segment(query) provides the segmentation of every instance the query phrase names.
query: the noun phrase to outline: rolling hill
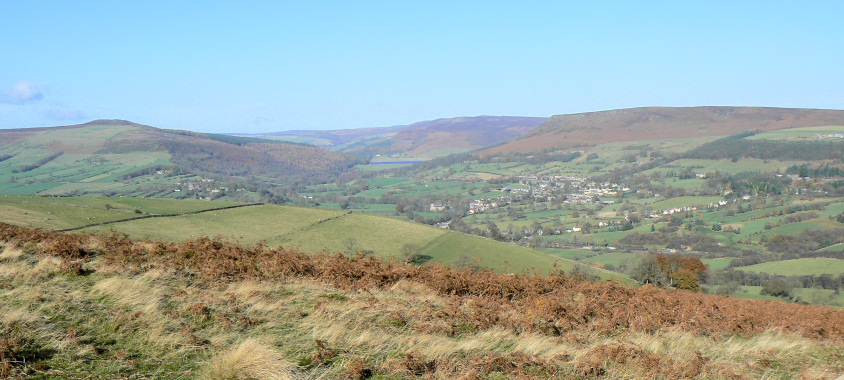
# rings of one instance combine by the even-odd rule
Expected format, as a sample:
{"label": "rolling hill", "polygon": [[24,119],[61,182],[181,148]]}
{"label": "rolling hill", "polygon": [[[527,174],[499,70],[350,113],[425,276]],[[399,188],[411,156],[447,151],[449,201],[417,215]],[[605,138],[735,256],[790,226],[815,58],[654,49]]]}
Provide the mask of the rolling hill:
{"label": "rolling hill", "polygon": [[397,155],[404,158],[427,159],[484,148],[505,142],[520,136],[549,119],[537,117],[478,116],[439,119],[392,127],[320,131],[290,131],[249,136],[298,142],[311,144],[342,152],[354,153],[368,158],[378,155]]}
{"label": "rolling hill", "polygon": [[[520,272],[531,268],[547,273],[556,264],[558,269],[570,271],[576,266],[573,262],[533,250],[421,224],[382,216],[346,211],[271,205],[187,200],[96,197],[66,197],[0,196],[0,222],[27,227],[36,227],[56,230],[106,233],[113,231],[127,234],[133,238],[175,242],[205,236],[218,237],[251,245],[262,241],[269,247],[293,248],[304,253],[341,252],[354,254],[359,251],[387,260],[401,260],[406,245],[420,254],[420,262],[441,263],[451,265],[463,262],[499,271]],[[620,274],[592,269],[582,268],[602,278],[630,282],[629,278]]]}
{"label": "rolling hill", "polygon": [[481,151],[484,156],[511,152],[526,153],[552,149],[564,149],[616,142],[687,138],[709,136],[725,136],[747,131],[771,131],[792,128],[838,125],[844,125],[844,110],[748,107],[645,107],[636,108],[552,116],[548,121],[515,140]]}
{"label": "rolling hill", "polygon": [[259,139],[161,129],[121,120],[98,120],[86,124],[48,128],[0,130],[0,194],[72,194],[89,193],[158,196],[174,192],[174,183],[209,179],[242,183],[265,184],[289,183],[309,177],[321,177],[344,170],[359,161],[349,156],[317,147]]}

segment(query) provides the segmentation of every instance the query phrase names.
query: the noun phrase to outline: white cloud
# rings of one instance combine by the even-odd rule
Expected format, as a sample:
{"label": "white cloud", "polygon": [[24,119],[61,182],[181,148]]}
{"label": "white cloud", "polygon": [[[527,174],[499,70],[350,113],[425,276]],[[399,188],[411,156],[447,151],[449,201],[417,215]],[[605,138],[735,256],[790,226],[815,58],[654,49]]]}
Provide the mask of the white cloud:
{"label": "white cloud", "polygon": [[0,92],[0,103],[11,104],[24,104],[24,103],[37,101],[43,99],[44,96],[36,84],[28,81],[21,81],[13,86],[9,91]]}

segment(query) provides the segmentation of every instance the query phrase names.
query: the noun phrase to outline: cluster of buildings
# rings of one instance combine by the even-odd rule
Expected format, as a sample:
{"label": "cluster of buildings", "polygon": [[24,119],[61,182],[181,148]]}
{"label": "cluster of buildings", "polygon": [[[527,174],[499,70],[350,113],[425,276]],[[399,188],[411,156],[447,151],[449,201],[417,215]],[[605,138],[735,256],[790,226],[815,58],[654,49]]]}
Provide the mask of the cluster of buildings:
{"label": "cluster of buildings", "polygon": [[[486,199],[480,199],[472,200],[469,204],[469,210],[467,211],[467,215],[477,214],[482,213],[492,208],[498,207],[500,203],[500,200],[493,200],[488,198]],[[508,204],[509,202],[504,201]]]}
{"label": "cluster of buildings", "polygon": [[[222,186],[216,186],[215,184],[217,181],[213,179],[200,178],[199,180],[195,181],[190,181],[178,182],[175,184],[179,187],[175,189],[174,188],[174,192],[180,192],[184,190],[191,191],[205,191],[213,194],[217,193],[226,192],[230,190],[226,187]],[[237,189],[237,191],[243,191],[243,189]]]}
{"label": "cluster of buildings", "polygon": [[728,201],[724,200],[721,200],[717,202],[712,202],[709,204],[709,208],[718,208],[724,206],[728,204]]}
{"label": "cluster of buildings", "polygon": [[677,207],[664,210],[656,210],[650,212],[649,218],[658,218],[664,216],[668,216],[677,213],[696,211],[698,208],[695,206],[686,206],[682,207]]}
{"label": "cluster of buildings", "polygon": [[[628,187],[616,183],[604,182],[599,183],[586,178],[570,175],[541,177],[537,176],[517,176],[520,184],[528,186],[530,188],[514,189],[510,190],[513,192],[522,191],[530,194],[534,199],[538,198],[555,199],[555,193],[565,191],[566,198],[565,203],[592,203],[597,199],[609,197],[616,197],[621,192],[630,191]],[[604,204],[612,204],[612,201],[605,201]]]}
{"label": "cluster of buildings", "polygon": [[[630,191],[628,187],[615,183],[605,182],[601,183],[577,176],[555,176],[541,177],[533,175],[514,177],[522,187],[503,187],[494,190],[507,194],[497,198],[486,198],[471,200],[467,215],[482,213],[490,209],[510,204],[516,199],[527,198],[553,200],[561,193],[565,193],[565,203],[594,204],[592,203],[613,204],[615,201],[605,200],[601,201],[600,198],[617,197],[620,192]],[[444,210],[445,206],[438,204],[430,204],[430,211],[435,212]]]}

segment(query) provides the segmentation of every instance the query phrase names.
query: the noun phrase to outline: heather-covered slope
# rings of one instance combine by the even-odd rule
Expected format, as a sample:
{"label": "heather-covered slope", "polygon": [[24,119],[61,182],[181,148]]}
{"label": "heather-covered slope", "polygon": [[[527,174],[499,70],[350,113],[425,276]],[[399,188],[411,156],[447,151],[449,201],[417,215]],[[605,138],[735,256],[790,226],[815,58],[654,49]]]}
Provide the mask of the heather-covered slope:
{"label": "heather-covered slope", "polygon": [[838,110],[749,107],[645,107],[637,108],[552,116],[548,121],[518,139],[483,151],[482,155],[513,152],[523,153],[540,151],[548,149],[562,149],[616,142],[731,135],[746,131],[771,131],[790,128],[818,126],[844,125],[844,111]]}
{"label": "heather-covered slope", "polygon": [[539,117],[478,116],[468,117],[446,118],[419,122],[408,125],[383,128],[374,128],[326,131],[293,131],[256,135],[258,137],[301,142],[329,148],[337,151],[353,153],[369,158],[378,155],[395,155],[419,159],[433,158],[493,146],[519,137],[548,119]]}

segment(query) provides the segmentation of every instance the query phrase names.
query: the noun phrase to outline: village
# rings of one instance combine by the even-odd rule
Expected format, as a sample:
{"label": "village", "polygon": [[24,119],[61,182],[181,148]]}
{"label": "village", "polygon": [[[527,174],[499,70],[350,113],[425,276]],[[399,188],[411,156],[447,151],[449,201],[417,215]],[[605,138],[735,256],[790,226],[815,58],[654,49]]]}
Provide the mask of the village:
{"label": "village", "polygon": [[[494,208],[510,204],[517,200],[530,199],[534,201],[552,201],[560,197],[563,203],[574,204],[597,204],[610,205],[616,202],[607,198],[616,197],[622,192],[630,191],[629,187],[615,183],[605,182],[599,183],[582,177],[572,176],[551,176],[543,177],[532,175],[513,176],[511,181],[519,183],[520,187],[502,187],[495,190],[505,194],[497,198],[485,198],[475,199],[470,202],[466,215],[479,214]],[[433,204],[431,211],[435,211]]]}
{"label": "village", "polygon": [[[485,197],[470,200],[464,216],[468,217],[489,212],[495,209],[515,204],[524,205],[534,202],[552,202],[574,206],[597,206],[598,209],[615,204],[623,193],[631,193],[658,198],[660,194],[640,189],[633,192],[628,185],[611,182],[602,182],[576,176],[549,176],[522,175],[509,178],[511,185],[492,190],[503,193],[498,197]],[[637,212],[617,212],[598,216],[594,212],[582,213],[592,220],[566,224],[557,222],[552,225],[536,225],[521,227],[517,232],[506,228],[500,231],[503,236],[510,238],[516,235],[522,236],[520,243],[529,245],[531,237],[540,237],[548,235],[581,234],[589,234],[600,231],[610,232],[631,229],[642,219],[668,218],[677,215],[720,208],[728,205],[736,200],[721,199],[707,204],[691,204],[661,209],[641,210]],[[557,241],[544,242],[553,248],[564,245],[569,248],[593,250],[598,249],[591,244],[568,244]],[[449,208],[446,204],[431,203],[430,212],[442,212]],[[453,228],[452,219],[434,224],[443,229]],[[751,195],[743,195],[742,200],[749,200]],[[601,249],[615,249],[615,247],[604,247]],[[698,175],[699,179],[707,175]],[[724,195],[730,194],[728,190]]]}

